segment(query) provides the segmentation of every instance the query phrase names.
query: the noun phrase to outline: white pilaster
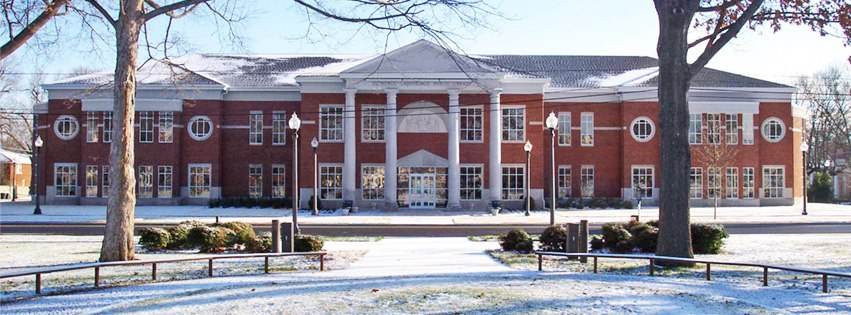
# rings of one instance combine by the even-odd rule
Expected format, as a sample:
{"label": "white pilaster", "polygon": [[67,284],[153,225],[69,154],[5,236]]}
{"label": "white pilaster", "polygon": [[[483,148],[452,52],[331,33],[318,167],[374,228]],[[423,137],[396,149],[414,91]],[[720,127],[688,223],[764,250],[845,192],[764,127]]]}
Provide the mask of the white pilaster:
{"label": "white pilaster", "polygon": [[354,201],[356,196],[355,178],[356,174],[356,158],[355,103],[356,89],[345,89],[345,96],[344,119],[344,152],[343,183],[343,199]]}
{"label": "white pilaster", "polygon": [[388,209],[393,209],[397,208],[397,122],[396,99],[398,90],[394,89],[385,89],[386,97],[385,122],[385,169],[384,194]]}
{"label": "white pilaster", "polygon": [[449,99],[448,132],[448,161],[449,165],[448,172],[448,208],[453,209],[460,208],[460,144],[459,127],[460,123],[459,90],[448,90]]}
{"label": "white pilaster", "polygon": [[490,100],[489,143],[489,166],[490,200],[501,200],[502,180],[501,157],[502,129],[501,127],[502,123],[501,112],[500,95],[503,89],[497,88],[490,93]]}

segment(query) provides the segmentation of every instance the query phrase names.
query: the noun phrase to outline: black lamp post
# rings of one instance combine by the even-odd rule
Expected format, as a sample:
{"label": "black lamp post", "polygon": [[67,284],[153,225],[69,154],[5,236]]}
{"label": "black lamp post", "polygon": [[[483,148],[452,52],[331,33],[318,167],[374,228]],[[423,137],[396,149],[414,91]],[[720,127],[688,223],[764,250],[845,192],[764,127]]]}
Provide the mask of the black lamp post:
{"label": "black lamp post", "polygon": [[529,177],[531,173],[530,170],[530,159],[532,147],[532,143],[527,140],[523,148],[526,153],[526,164],[525,185],[525,195],[526,199],[525,212],[526,217],[531,215],[531,202],[530,189],[529,185],[531,181]]}
{"label": "black lamp post", "polygon": [[557,128],[559,120],[555,113],[551,112],[547,118],[545,122],[546,126],[549,130],[551,134],[551,170],[552,174],[551,183],[551,198],[550,221],[550,225],[555,225],[555,212],[557,205],[556,175],[555,151],[556,147],[556,143],[555,141]]}
{"label": "black lamp post", "polygon": [[802,178],[803,182],[803,206],[802,215],[808,215],[807,210],[807,195],[808,191],[807,168],[807,157],[809,146],[806,142],[801,142],[800,149],[802,153],[803,163],[802,162],[803,174]]}
{"label": "black lamp post", "polygon": [[298,171],[299,170],[298,153],[299,144],[298,143],[301,121],[295,112],[293,112],[288,122],[289,127],[293,130],[293,183],[292,216],[293,231],[294,229],[295,234],[301,234],[297,222],[298,218],[298,211],[300,207]]}
{"label": "black lamp post", "polygon": [[35,151],[35,155],[34,159],[35,163],[35,169],[30,171],[33,174],[34,180],[33,186],[35,191],[35,208],[33,214],[36,215],[41,215],[42,211],[40,207],[39,188],[39,168],[40,170],[39,153],[40,149],[43,145],[43,140],[38,135],[34,142]]}
{"label": "black lamp post", "polygon": [[312,209],[313,207],[313,215],[319,215],[318,198],[319,198],[318,194],[318,158],[317,151],[319,144],[318,139],[314,136],[311,141],[311,146],[313,150],[313,174],[314,179],[313,182],[313,201],[312,199],[313,204]]}

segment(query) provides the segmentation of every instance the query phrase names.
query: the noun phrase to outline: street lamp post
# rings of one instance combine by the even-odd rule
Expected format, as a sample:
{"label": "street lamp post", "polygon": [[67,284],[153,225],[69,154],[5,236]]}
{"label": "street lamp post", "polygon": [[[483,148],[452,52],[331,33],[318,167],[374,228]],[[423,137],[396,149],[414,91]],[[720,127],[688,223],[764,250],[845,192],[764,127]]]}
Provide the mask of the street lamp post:
{"label": "street lamp post", "polygon": [[807,210],[807,195],[808,191],[807,168],[807,158],[809,146],[806,142],[801,142],[800,149],[802,153],[802,157],[803,161],[802,166],[803,170],[803,174],[802,178],[803,182],[803,206],[802,215],[808,215]]}
{"label": "street lamp post", "polygon": [[39,156],[40,150],[43,145],[43,141],[39,135],[34,141],[35,153],[35,159],[34,157],[35,165],[35,169],[31,171],[34,177],[34,185],[33,185],[35,192],[35,208],[33,214],[36,215],[41,215],[42,211],[40,207],[39,188],[39,166],[40,168]]}
{"label": "street lamp post", "polygon": [[298,211],[300,207],[298,169],[299,171],[298,152],[299,145],[298,143],[301,120],[295,112],[293,112],[288,122],[289,127],[293,130],[293,182],[294,182],[293,186],[292,213],[292,223],[295,234],[301,234],[297,222],[298,218]]}
{"label": "street lamp post", "polygon": [[526,217],[531,215],[531,202],[530,189],[529,185],[531,181],[530,180],[530,159],[532,147],[532,143],[527,140],[523,148],[526,153],[526,164],[525,185],[525,195],[526,199],[525,212]]}
{"label": "street lamp post", "polygon": [[319,215],[318,198],[319,198],[318,194],[318,157],[317,152],[319,144],[318,139],[314,136],[311,141],[311,146],[313,150],[313,183],[313,201],[312,199],[313,204],[312,209],[313,207],[313,215]]}
{"label": "street lamp post", "polygon": [[546,126],[549,130],[551,134],[551,197],[550,220],[550,225],[555,225],[555,212],[557,205],[556,177],[556,173],[555,152],[556,146],[555,141],[557,128],[559,120],[558,119],[554,112],[551,112],[547,118],[545,122]]}

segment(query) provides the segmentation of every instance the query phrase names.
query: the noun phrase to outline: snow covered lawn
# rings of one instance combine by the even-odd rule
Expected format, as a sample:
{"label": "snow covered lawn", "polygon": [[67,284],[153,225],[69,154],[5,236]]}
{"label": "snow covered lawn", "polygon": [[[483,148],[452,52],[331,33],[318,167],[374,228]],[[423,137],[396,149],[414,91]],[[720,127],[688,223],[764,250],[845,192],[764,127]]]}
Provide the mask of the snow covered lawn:
{"label": "snow covered lawn", "polygon": [[[0,252],[9,254],[0,255],[0,271],[24,270],[28,267],[34,267],[91,262],[96,261],[99,255],[102,237],[98,236],[28,235],[14,235],[0,234]],[[70,271],[43,275],[44,294],[66,292],[91,288],[94,280],[93,270],[84,270]],[[151,273],[151,266],[130,266],[101,268],[101,285],[106,286],[138,284],[150,281]],[[165,281],[191,279],[207,277],[207,261],[158,264],[158,281]],[[325,267],[330,270],[345,268],[352,262],[364,255],[365,251],[347,242],[332,242],[325,242],[330,255],[326,256]],[[214,265],[215,276],[254,274],[263,273],[263,258],[252,258],[250,259],[232,259],[216,261]],[[0,280],[0,300],[6,300],[22,297],[31,296],[33,291],[33,276]],[[318,269],[318,263],[315,258],[291,257],[279,257],[270,259],[270,272],[284,272],[314,270]],[[137,259],[148,260],[188,257],[199,254],[195,251],[145,252],[143,248],[137,246]]]}

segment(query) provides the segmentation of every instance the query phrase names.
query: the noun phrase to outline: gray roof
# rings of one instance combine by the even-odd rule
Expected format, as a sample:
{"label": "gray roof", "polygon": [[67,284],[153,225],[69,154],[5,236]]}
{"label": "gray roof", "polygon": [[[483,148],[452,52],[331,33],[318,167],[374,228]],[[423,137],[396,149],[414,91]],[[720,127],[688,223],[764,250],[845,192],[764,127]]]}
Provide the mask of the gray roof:
{"label": "gray roof", "polygon": [[[440,51],[430,46],[412,46],[422,42],[418,42],[385,54],[386,58],[379,63],[374,56],[336,55],[240,55],[206,54],[190,55],[172,60],[170,64],[154,62],[141,68],[138,75],[140,85],[159,86],[184,84],[189,85],[249,89],[268,89],[297,87],[296,77],[315,76],[337,77],[342,73],[382,70],[421,69],[426,62],[419,58],[411,58],[423,52],[405,52],[413,47],[430,49],[434,52]],[[641,56],[526,55],[475,55],[464,61],[451,63],[443,62],[438,65],[444,67],[458,65],[481,72],[503,72],[515,77],[538,78],[548,78],[552,88],[638,87],[653,87],[657,85],[658,59]],[[717,70],[705,68],[692,81],[692,87],[755,88],[791,88],[790,86]],[[76,77],[48,84],[48,88],[66,85],[89,85],[107,84],[112,80],[109,72]],[[436,60],[438,56],[430,56],[429,60]]]}

